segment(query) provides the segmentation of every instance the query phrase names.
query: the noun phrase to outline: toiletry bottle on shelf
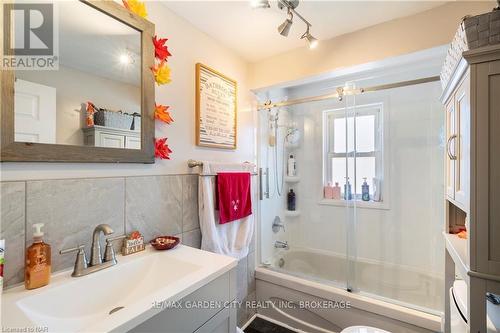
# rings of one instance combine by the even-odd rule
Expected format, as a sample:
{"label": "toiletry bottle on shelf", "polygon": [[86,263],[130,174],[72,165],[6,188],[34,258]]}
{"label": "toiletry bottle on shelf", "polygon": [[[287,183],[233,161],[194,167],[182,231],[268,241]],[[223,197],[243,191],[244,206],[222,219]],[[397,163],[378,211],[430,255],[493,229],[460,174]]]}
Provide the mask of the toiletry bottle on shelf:
{"label": "toiletry bottle on shelf", "polygon": [[292,188],[290,190],[287,196],[287,210],[291,211],[295,211],[296,207],[296,195]]}
{"label": "toiletry bottle on shelf", "polygon": [[369,201],[370,199],[369,190],[369,186],[367,182],[367,178],[365,176],[362,186],[362,200],[365,201]]}
{"label": "toiletry bottle on shelf", "polygon": [[339,200],[341,199],[341,189],[338,182],[335,182],[335,186],[333,187],[332,188],[332,199]]}
{"label": "toiletry bottle on shelf", "polygon": [[288,166],[287,175],[290,177],[296,176],[296,161],[294,157],[295,156],[291,154],[289,157],[288,162]]}
{"label": "toiletry bottle on shelf", "polygon": [[329,183],[324,187],[324,198],[327,199],[333,199],[333,193],[334,189],[331,182],[327,182]]}
{"label": "toiletry bottle on shelf", "polygon": [[344,185],[344,200],[352,200],[352,190],[351,185],[349,181],[349,177],[345,177],[346,179],[346,183]]}
{"label": "toiletry bottle on shelf", "polygon": [[33,244],[27,248],[25,258],[25,285],[26,289],[35,289],[46,285],[50,282],[51,268],[51,250],[50,245],[44,243],[42,238],[44,234],[41,230],[44,224],[39,223],[33,225],[35,231],[33,234]]}

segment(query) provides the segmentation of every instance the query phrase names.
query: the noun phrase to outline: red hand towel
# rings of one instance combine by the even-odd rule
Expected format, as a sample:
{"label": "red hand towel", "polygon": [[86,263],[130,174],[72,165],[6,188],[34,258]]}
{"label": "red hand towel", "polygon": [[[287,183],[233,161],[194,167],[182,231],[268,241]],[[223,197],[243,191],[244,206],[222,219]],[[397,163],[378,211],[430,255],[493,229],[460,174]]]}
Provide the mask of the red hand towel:
{"label": "red hand towel", "polygon": [[239,173],[234,172],[230,173],[217,173],[217,200],[220,219],[218,224],[223,224],[243,218],[252,214],[252,209],[250,185],[250,173]]}

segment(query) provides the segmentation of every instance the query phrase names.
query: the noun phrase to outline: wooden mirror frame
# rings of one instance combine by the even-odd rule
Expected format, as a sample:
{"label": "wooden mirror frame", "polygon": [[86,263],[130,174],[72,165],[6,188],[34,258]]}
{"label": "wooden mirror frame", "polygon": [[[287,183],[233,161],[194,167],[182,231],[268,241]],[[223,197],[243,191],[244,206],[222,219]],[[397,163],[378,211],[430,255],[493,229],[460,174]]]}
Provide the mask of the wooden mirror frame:
{"label": "wooden mirror frame", "polygon": [[[0,162],[77,162],[100,163],[154,163],[155,146],[154,141],[154,115],[155,87],[154,78],[150,68],[154,65],[155,53],[152,40],[155,29],[154,24],[132,13],[122,6],[112,1],[91,0],[81,2],[141,32],[141,149],[107,148],[103,147],[19,142],[14,142],[14,90],[15,70],[0,70],[0,87],[1,92],[0,113],[1,130],[0,141]],[[4,32],[5,38],[10,38],[10,31]],[[0,36],[0,42],[3,46],[3,36]]]}

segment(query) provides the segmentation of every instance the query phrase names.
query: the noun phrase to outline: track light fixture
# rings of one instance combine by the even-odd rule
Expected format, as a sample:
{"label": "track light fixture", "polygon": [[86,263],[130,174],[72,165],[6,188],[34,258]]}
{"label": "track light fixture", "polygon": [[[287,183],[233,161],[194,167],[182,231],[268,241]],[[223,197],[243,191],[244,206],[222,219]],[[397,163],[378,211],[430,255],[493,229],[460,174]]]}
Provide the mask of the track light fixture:
{"label": "track light fixture", "polygon": [[301,37],[301,39],[305,39],[308,43],[310,49],[312,49],[316,48],[318,44],[318,40],[310,34],[309,30],[309,26],[307,26],[307,30],[306,31]]}
{"label": "track light fixture", "polygon": [[252,7],[257,9],[258,8],[270,8],[270,4],[268,0],[251,0],[251,5]]}
{"label": "track light fixture", "polygon": [[[317,47],[318,43],[317,39],[311,35],[310,30],[311,24],[295,10],[299,4],[299,0],[278,0],[277,3],[279,9],[283,9],[287,8],[287,13],[288,17],[283,23],[279,25],[277,29],[281,36],[287,37],[290,31],[291,27],[293,23],[293,17],[294,15],[304,22],[306,25],[306,31],[301,37],[301,39],[305,39],[308,44],[310,49]],[[254,8],[270,8],[270,4],[268,0],[251,0],[251,6]]]}
{"label": "track light fixture", "polygon": [[283,23],[278,26],[278,31],[282,36],[287,37],[293,23],[293,15],[290,9],[288,11],[288,17]]}

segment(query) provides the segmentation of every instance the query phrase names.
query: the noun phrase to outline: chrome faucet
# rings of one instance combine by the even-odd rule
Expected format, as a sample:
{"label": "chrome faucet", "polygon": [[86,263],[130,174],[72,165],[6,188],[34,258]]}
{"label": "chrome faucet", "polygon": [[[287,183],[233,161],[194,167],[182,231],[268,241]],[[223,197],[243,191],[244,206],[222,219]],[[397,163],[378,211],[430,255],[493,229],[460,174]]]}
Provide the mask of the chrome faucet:
{"label": "chrome faucet", "polygon": [[279,249],[283,249],[288,250],[289,248],[288,242],[286,241],[282,241],[276,240],[274,246],[275,248]]}
{"label": "chrome faucet", "polygon": [[117,264],[115,253],[113,247],[113,242],[125,238],[125,235],[115,237],[106,239],[106,244],[104,256],[104,261],[101,253],[100,238],[101,231],[105,236],[112,234],[113,232],[112,228],[106,224],[100,224],[94,229],[93,233],[91,253],[91,257],[90,261],[87,261],[84,245],[80,245],[76,247],[59,251],[60,254],[64,254],[72,252],[77,252],[77,256],[75,261],[74,268],[72,275],[74,277],[84,276],[89,274],[112,266]]}
{"label": "chrome faucet", "polygon": [[101,231],[106,237],[114,232],[110,226],[106,224],[100,224],[95,227],[95,228],[93,232],[91,252],[90,262],[90,266],[93,266],[102,264],[102,259],[100,241],[100,237]]}

